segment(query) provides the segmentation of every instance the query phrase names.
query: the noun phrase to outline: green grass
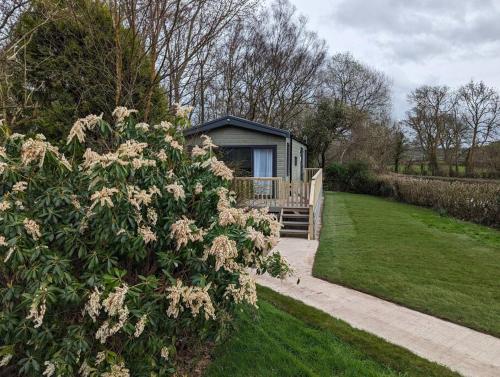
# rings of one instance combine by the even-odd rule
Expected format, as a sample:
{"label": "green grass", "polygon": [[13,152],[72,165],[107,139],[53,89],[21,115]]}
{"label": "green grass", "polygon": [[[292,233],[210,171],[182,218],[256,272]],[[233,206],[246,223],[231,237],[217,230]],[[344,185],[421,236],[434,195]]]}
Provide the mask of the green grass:
{"label": "green grass", "polygon": [[325,313],[263,287],[259,287],[259,310],[255,313],[240,313],[236,321],[237,331],[225,342],[216,348],[213,362],[203,376],[208,377],[262,377],[337,376],[349,377],[390,376],[442,377],[458,375],[443,367],[425,360],[400,347],[390,344],[379,338],[359,330],[354,329],[344,322],[333,318]]}
{"label": "green grass", "polygon": [[326,192],[320,243],[313,269],[314,276],[347,286],[496,336],[500,336],[500,231],[442,216],[431,210],[372,196]]}

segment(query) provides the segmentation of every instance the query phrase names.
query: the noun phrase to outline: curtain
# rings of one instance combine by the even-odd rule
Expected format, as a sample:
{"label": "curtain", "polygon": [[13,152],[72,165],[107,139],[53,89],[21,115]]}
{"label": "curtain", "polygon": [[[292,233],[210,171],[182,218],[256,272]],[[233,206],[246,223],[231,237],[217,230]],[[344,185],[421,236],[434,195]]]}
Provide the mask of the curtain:
{"label": "curtain", "polygon": [[273,177],[273,149],[254,149],[253,156],[253,168],[255,177]]}
{"label": "curtain", "polygon": [[[254,149],[253,154],[253,165],[254,177],[273,177],[273,149]],[[255,182],[254,190],[256,194],[261,195],[272,195],[272,181],[267,182],[265,181],[263,182]]]}

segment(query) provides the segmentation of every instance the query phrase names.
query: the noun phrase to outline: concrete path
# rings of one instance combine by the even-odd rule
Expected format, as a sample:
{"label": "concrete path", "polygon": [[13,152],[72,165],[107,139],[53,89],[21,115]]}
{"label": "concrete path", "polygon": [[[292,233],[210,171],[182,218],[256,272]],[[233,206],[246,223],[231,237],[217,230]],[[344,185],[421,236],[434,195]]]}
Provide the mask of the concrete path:
{"label": "concrete path", "polygon": [[406,348],[420,356],[448,367],[465,376],[478,377],[500,377],[500,339],[391,303],[369,295],[312,277],[312,266],[318,242],[291,238],[282,238],[277,248],[289,261],[302,281],[296,285],[297,277],[282,282],[267,276],[259,276],[258,283],[326,312],[335,317],[345,321],[354,327],[370,332],[390,342]]}

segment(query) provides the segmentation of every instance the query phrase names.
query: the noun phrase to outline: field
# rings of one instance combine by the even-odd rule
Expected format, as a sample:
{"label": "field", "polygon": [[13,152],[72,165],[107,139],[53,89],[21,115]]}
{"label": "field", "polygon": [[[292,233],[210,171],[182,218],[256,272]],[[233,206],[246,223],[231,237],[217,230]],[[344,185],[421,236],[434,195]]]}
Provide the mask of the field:
{"label": "field", "polygon": [[235,330],[229,340],[222,343],[216,350],[214,360],[204,375],[206,377],[271,377],[330,376],[358,377],[383,376],[419,376],[424,377],[439,376],[459,376],[445,368],[416,356],[408,351],[367,333],[354,329],[342,321],[334,319],[325,313],[274,292],[266,288],[259,287],[259,310],[253,313],[244,312],[238,315]]}
{"label": "field", "polygon": [[359,290],[496,336],[500,336],[500,281],[498,272],[500,268],[500,231],[442,216],[432,210],[365,195],[326,192],[320,244],[313,270],[315,276]]}

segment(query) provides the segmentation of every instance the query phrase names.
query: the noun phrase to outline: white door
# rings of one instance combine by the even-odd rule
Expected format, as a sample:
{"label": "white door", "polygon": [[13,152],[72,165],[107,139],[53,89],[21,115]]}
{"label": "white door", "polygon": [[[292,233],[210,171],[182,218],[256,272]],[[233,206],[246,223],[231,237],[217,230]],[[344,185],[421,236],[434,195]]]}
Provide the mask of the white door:
{"label": "white door", "polygon": [[[273,177],[273,149],[263,148],[257,148],[253,150],[253,173],[254,177]],[[260,195],[272,195],[272,181],[257,181],[254,186],[255,194]]]}

